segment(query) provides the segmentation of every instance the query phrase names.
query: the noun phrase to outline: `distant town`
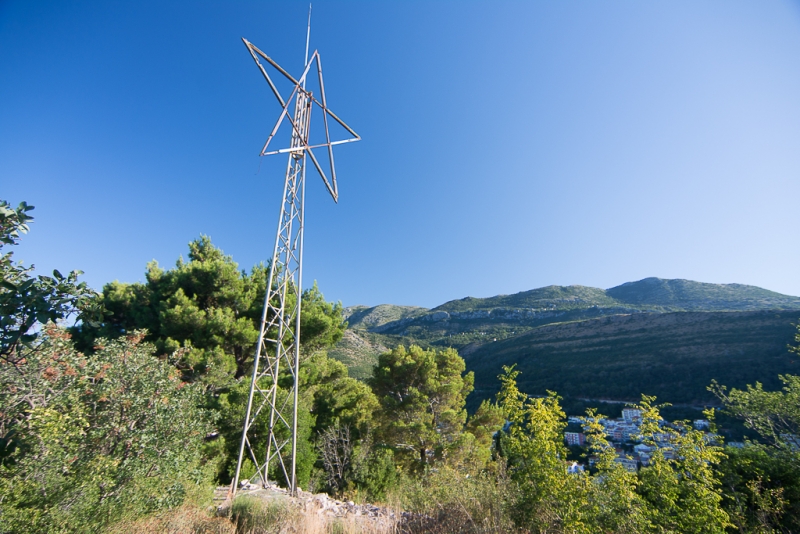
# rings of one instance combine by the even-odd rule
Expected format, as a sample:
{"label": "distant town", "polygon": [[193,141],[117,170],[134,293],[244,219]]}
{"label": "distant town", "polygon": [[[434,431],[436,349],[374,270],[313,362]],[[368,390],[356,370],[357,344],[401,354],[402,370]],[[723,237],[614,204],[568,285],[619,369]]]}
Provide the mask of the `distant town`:
{"label": "distant town", "polygon": [[[654,444],[641,443],[640,434],[640,427],[642,416],[641,410],[634,408],[623,408],[621,417],[616,419],[606,418],[599,419],[600,424],[604,427],[607,439],[615,448],[617,455],[616,461],[630,471],[635,472],[641,467],[649,465],[653,452],[659,447],[662,451],[665,458],[670,459],[674,457],[675,453],[671,446],[672,435],[668,432],[656,434]],[[711,423],[705,419],[694,419],[691,424],[695,429],[703,432],[707,441],[711,443],[722,443],[721,437],[711,432]],[[564,434],[566,444],[571,447],[584,447],[586,443],[585,432],[567,431]],[[578,416],[568,416],[568,422],[571,428],[577,425],[584,426],[584,417]],[[681,432],[683,426],[662,420],[660,423],[662,427],[668,427],[675,431]],[[574,461],[569,472],[579,472],[585,470],[585,465]],[[745,446],[744,442],[727,442],[727,446],[740,448]],[[589,456],[587,460],[590,468],[595,462],[595,457]]]}

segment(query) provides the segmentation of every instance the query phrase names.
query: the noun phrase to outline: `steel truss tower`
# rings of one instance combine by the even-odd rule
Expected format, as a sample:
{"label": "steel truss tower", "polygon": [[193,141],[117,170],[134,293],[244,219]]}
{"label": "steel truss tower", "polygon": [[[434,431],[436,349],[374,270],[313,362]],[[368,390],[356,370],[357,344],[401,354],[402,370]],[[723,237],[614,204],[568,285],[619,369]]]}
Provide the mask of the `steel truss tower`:
{"label": "steel truss tower", "polygon": [[[332,146],[360,140],[359,136],[327,107],[319,53],[314,51],[309,61],[307,37],[305,69],[299,79],[294,78],[273,60],[244,38],[243,41],[283,110],[261,151],[260,156],[289,153],[277,232],[269,272],[259,337],[257,343],[237,465],[231,489],[233,495],[238,488],[243,461],[249,459],[257,471],[250,479],[266,487],[271,468],[278,476],[283,475],[292,495],[297,491],[296,463],[298,412],[298,381],[300,362],[300,331],[306,162],[309,158],[334,200],[339,201]],[[315,106],[322,113],[325,141],[310,145],[309,138],[312,110]],[[285,120],[291,124],[291,140],[288,148],[268,151],[271,142]],[[291,83],[293,87],[287,99],[282,97],[260,58]],[[352,137],[332,142],[329,132],[329,119],[338,124]],[[319,96],[306,89],[306,81],[312,65],[316,65]],[[326,149],[329,165],[330,179],[312,150],[317,148]]]}

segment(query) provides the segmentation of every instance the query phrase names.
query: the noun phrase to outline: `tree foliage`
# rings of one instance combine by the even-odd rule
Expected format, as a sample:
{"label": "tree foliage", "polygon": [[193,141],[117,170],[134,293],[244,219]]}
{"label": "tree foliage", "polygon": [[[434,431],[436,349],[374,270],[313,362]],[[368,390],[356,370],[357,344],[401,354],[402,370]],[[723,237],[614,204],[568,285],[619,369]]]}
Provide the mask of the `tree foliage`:
{"label": "tree foliage", "polygon": [[380,415],[378,437],[380,441],[390,446],[409,468],[422,469],[436,458],[444,459],[463,432],[467,417],[465,406],[466,397],[473,389],[474,374],[465,373],[465,362],[454,349],[428,350],[413,345],[407,348],[400,346],[380,356],[372,377],[370,384],[380,403]]}
{"label": "tree foliage", "polygon": [[774,532],[787,533],[800,531],[800,464],[797,457],[761,444],[750,443],[742,448],[727,447],[726,451],[727,457],[718,468],[723,490],[723,506],[730,516],[732,522],[739,532]]}
{"label": "tree foliage", "polygon": [[575,529],[580,526],[579,507],[572,508],[580,503],[572,494],[580,488],[567,473],[567,452],[563,439],[566,417],[560,407],[558,396],[554,392],[543,398],[531,398],[519,391],[517,384],[518,371],[507,366],[500,377],[501,389],[497,396],[498,403],[503,409],[509,425],[501,439],[502,453],[508,464],[511,477],[518,487],[512,508],[512,515],[518,524],[534,531],[541,531],[553,526]]}
{"label": "tree foliage", "polygon": [[704,433],[693,428],[687,421],[667,426],[659,413],[658,407],[653,404],[655,397],[643,396],[642,400],[636,407],[643,413],[640,429],[642,443],[655,447],[649,465],[641,470],[639,491],[649,505],[648,518],[659,532],[694,532],[723,533],[729,524],[728,514],[720,507],[722,499],[719,476],[714,470],[724,457],[721,447],[708,442]]}
{"label": "tree foliage", "polygon": [[655,448],[650,464],[635,473],[627,472],[617,460],[616,451],[611,447],[599,422],[603,417],[590,410],[584,420],[590,452],[595,456],[597,474],[568,471],[567,452],[563,439],[565,417],[555,393],[542,398],[531,398],[518,390],[516,379],[519,372],[507,366],[500,378],[502,386],[497,398],[509,423],[500,440],[500,452],[507,463],[510,476],[517,486],[509,502],[510,512],[518,526],[534,532],[565,532],[580,533],[609,532],[638,532],[671,533],[695,532],[722,533],[729,524],[728,515],[720,506],[721,496],[720,483],[714,469],[723,456],[720,448],[706,442],[703,433],[683,424],[673,428],[666,425],[651,397],[645,397],[636,407],[642,411],[641,441]]}
{"label": "tree foliage", "polygon": [[[109,283],[103,288],[102,303],[107,312],[101,325],[83,325],[75,332],[82,349],[89,351],[96,337],[113,338],[138,329],[147,329],[147,339],[156,345],[158,355],[174,355],[176,365],[182,370],[187,380],[203,382],[212,392],[232,386],[234,380],[246,376],[252,364],[265,299],[268,268],[262,265],[255,266],[250,272],[240,271],[237,263],[212,244],[209,236],[202,236],[189,244],[189,261],[179,259],[172,270],[163,269],[154,261],[147,265],[146,283]],[[327,302],[315,285],[303,293],[301,335],[301,346],[306,356],[339,340],[346,326],[341,314],[341,305]]]}
{"label": "tree foliage", "polygon": [[210,415],[199,407],[202,391],[181,381],[175,368],[153,356],[153,347],[142,343],[138,333],[104,343],[89,359],[74,349],[66,332],[48,325],[42,343],[15,366],[0,364],[0,384],[2,445],[0,523],[5,532],[90,532],[127,514],[133,516],[180,504],[188,491],[203,478],[201,450],[205,434],[210,428]]}
{"label": "tree foliage", "polygon": [[21,359],[21,349],[34,347],[39,335],[38,329],[48,322],[55,322],[78,312],[86,319],[92,318],[96,312],[94,305],[96,293],[83,282],[76,281],[83,272],[75,270],[64,276],[57,270],[53,270],[53,276],[33,275],[34,266],[26,267],[13,261],[13,253],[3,250],[6,246],[18,244],[22,234],[28,233],[33,217],[28,213],[35,208],[23,201],[14,209],[4,200],[0,200],[0,269],[2,276],[0,287],[0,359],[14,363]]}
{"label": "tree foliage", "polygon": [[613,445],[609,443],[604,428],[600,422],[603,417],[590,408],[583,422],[589,452],[595,459],[594,467],[597,471],[587,496],[587,511],[600,532],[635,533],[652,531],[653,526],[646,516],[647,504],[637,491],[640,486],[638,474],[627,470],[616,460],[618,456]]}
{"label": "tree foliage", "polygon": [[729,391],[723,386],[713,383],[710,388],[724,404],[726,412],[743,420],[746,426],[756,431],[775,448],[787,451],[797,450],[798,445],[797,438],[800,434],[800,376],[780,375],[780,379],[784,385],[783,391],[766,391],[758,381],[755,385],[747,385],[746,390],[733,389]]}
{"label": "tree foliage", "polygon": [[[723,504],[740,531],[767,532],[795,532],[800,530],[800,376],[782,375],[780,379],[785,386],[780,391],[766,391],[761,383],[747,386],[745,390],[729,389],[714,382],[709,388],[724,405],[724,411],[744,421],[745,426],[756,431],[761,438],[760,442],[747,442],[743,449],[728,449],[728,459],[719,466],[725,494]],[[800,325],[795,339],[798,345],[789,348],[791,352],[800,353]]]}

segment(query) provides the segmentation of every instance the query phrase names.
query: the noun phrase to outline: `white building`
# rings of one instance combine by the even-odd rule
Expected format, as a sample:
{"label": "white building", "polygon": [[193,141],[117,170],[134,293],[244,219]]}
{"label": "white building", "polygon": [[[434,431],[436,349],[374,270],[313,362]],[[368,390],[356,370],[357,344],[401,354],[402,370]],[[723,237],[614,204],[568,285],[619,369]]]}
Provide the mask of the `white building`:
{"label": "white building", "polygon": [[639,423],[641,420],[641,410],[633,408],[624,408],[622,411],[622,417],[626,423]]}
{"label": "white building", "polygon": [[570,446],[580,445],[584,445],[585,441],[585,436],[583,433],[575,432],[564,432],[566,444]]}
{"label": "white building", "polygon": [[572,474],[576,474],[584,471],[584,466],[581,464],[576,463],[578,462],[573,462],[571,466],[568,469],[568,473]]}

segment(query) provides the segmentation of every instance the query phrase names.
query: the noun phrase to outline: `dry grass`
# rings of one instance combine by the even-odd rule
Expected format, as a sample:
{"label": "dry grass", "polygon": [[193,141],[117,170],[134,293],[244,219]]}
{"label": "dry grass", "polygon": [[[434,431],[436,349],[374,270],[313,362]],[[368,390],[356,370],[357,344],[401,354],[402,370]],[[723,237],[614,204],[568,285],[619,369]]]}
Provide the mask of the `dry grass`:
{"label": "dry grass", "polygon": [[230,512],[231,520],[236,524],[236,534],[393,534],[398,531],[394,522],[387,519],[382,522],[373,521],[361,516],[349,516],[341,518],[329,517],[315,510],[303,510],[287,501],[272,501],[256,497],[244,496],[235,500]]}
{"label": "dry grass", "polygon": [[111,526],[106,532],[112,534],[237,534],[237,528],[228,518],[220,517],[213,517],[205,508],[195,505],[187,504],[175,509],[155,515],[131,521],[123,521]]}
{"label": "dry grass", "polygon": [[107,534],[361,534],[393,534],[399,531],[392,520],[379,524],[369,521],[362,517],[349,516],[344,518],[329,518],[313,511],[304,511],[296,507],[281,503],[271,503],[263,499],[244,497],[236,500],[232,508],[230,517],[215,517],[204,508],[194,505],[186,505],[164,513],[136,520],[119,522],[106,531]]}
{"label": "dry grass", "polygon": [[502,508],[503,492],[492,480],[466,478],[451,470],[443,470],[423,480],[405,480],[389,498],[394,510],[412,510],[411,514],[396,513],[397,520],[387,517],[378,519],[352,515],[332,517],[312,506],[299,504],[287,498],[278,499],[252,495],[243,495],[235,499],[226,517],[216,517],[204,507],[194,504],[187,504],[171,511],[140,519],[120,522],[107,530],[108,534],[138,533],[147,534],[412,534],[432,533],[497,534],[517,531]]}

